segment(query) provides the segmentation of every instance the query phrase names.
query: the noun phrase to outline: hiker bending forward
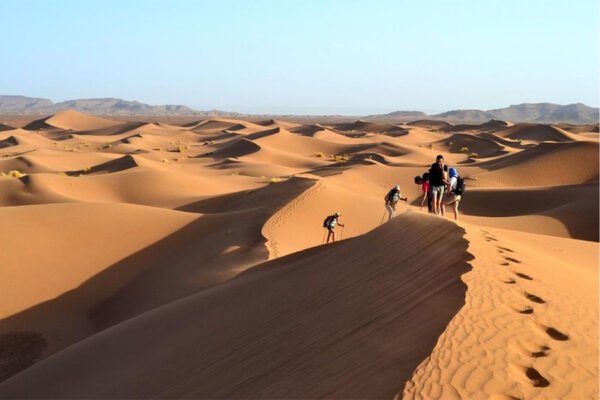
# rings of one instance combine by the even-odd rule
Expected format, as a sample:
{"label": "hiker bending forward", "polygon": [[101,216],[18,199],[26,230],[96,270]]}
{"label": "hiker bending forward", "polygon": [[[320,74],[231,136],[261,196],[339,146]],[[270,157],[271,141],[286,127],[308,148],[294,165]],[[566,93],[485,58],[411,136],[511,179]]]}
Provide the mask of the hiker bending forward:
{"label": "hiker bending forward", "polygon": [[388,221],[395,215],[395,207],[399,200],[407,202],[407,198],[402,198],[400,194],[400,187],[401,186],[397,185],[391,189],[385,197],[385,206],[389,214]]}
{"label": "hiker bending forward", "polygon": [[324,222],[324,227],[328,230],[326,243],[333,242],[335,242],[335,227],[338,225],[344,228],[344,224],[340,223],[338,219],[342,216],[341,215],[338,211],[336,213],[327,217]]}

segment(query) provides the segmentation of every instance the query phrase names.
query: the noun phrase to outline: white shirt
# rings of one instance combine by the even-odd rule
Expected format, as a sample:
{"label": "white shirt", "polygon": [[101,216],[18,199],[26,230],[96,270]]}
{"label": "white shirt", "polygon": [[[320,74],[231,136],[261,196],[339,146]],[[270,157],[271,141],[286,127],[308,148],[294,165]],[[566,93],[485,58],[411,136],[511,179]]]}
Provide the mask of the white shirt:
{"label": "white shirt", "polygon": [[450,190],[451,192],[455,190],[457,186],[457,177],[455,176],[453,177],[451,177],[449,181],[450,185]]}

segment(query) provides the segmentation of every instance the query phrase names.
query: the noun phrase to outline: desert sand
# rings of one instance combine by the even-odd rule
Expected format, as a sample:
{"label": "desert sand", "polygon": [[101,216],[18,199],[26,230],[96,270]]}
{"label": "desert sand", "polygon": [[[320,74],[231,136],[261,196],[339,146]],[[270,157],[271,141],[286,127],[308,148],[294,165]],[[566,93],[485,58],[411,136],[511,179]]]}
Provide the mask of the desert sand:
{"label": "desert sand", "polygon": [[[65,111],[42,118],[0,118],[0,215],[4,223],[0,233],[0,398],[242,398],[571,399],[598,398],[598,333],[599,149],[598,126],[550,125],[493,121],[478,125],[454,125],[447,122],[423,120],[405,124],[359,121],[301,123],[290,120],[185,119],[121,120]],[[434,216],[419,208],[421,191],[412,179],[426,171],[438,153],[465,178],[467,189],[460,206],[461,218]],[[398,205],[396,217],[387,223],[382,198],[397,183],[409,201]],[[324,245],[323,219],[337,210],[342,214],[337,243]]]}

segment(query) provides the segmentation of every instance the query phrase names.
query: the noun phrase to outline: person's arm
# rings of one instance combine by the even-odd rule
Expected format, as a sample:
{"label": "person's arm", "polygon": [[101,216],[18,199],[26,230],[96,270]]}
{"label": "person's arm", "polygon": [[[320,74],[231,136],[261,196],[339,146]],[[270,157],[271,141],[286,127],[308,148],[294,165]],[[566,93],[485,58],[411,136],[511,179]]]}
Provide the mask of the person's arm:
{"label": "person's arm", "polygon": [[420,205],[420,209],[422,209],[422,207],[423,207],[428,196],[428,193],[426,192],[424,192]]}
{"label": "person's arm", "polygon": [[404,198],[400,197],[400,200],[407,202],[408,200],[408,198],[406,197]]}

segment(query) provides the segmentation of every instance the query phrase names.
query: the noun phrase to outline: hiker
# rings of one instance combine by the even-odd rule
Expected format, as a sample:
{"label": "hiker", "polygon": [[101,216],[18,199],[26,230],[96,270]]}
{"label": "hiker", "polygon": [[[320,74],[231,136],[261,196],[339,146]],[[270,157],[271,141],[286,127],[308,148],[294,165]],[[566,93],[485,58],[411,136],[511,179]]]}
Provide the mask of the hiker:
{"label": "hiker", "polygon": [[429,182],[429,173],[425,172],[422,176],[416,176],[414,179],[415,183],[420,186],[423,194],[420,204],[420,209],[421,211],[426,200],[428,207],[428,212],[432,214],[432,203],[431,188]]}
{"label": "hiker", "polygon": [[326,218],[323,223],[323,227],[327,229],[328,230],[326,243],[329,243],[330,238],[332,242],[335,242],[335,234],[334,230],[337,225],[344,227],[344,224],[340,223],[338,219],[342,216],[341,215],[338,211],[336,213],[327,217]]}
{"label": "hiker", "polygon": [[444,206],[453,205],[455,220],[458,220],[458,207],[465,189],[464,179],[460,177],[456,168],[449,168],[448,200]]}
{"label": "hiker", "polygon": [[395,207],[399,200],[407,202],[407,198],[402,198],[400,194],[400,187],[401,186],[397,185],[391,189],[385,197],[385,206],[389,214],[388,221],[395,215]]}
{"label": "hiker", "polygon": [[441,213],[442,217],[444,214],[444,209],[442,205],[442,201],[444,194],[445,186],[448,185],[447,174],[448,169],[444,162],[444,158],[441,154],[436,157],[436,162],[432,165],[429,171],[429,182],[431,187],[431,191],[433,206],[433,213],[437,215]]}

